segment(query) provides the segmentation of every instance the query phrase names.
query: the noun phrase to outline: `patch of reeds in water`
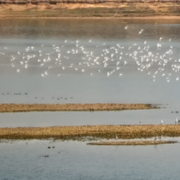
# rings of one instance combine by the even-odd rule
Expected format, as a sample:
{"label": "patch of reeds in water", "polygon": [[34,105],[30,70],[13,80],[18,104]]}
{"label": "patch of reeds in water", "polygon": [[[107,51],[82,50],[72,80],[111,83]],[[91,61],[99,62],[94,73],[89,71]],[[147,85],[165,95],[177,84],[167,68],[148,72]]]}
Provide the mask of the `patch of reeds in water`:
{"label": "patch of reeds in water", "polygon": [[126,139],[145,138],[156,137],[157,139],[163,136],[175,137],[180,136],[180,125],[98,125],[96,126],[75,126],[53,127],[30,127],[8,128],[0,128],[0,139],[46,139],[51,138],[65,140],[77,140],[81,139],[85,137],[101,138],[112,139],[112,138],[119,139]]}
{"label": "patch of reeds in water", "polygon": [[38,111],[108,111],[127,110],[148,109],[154,109],[158,108],[157,106],[149,104],[119,104],[99,103],[96,103],[92,104],[0,104],[0,112],[19,112]]}
{"label": "patch of reeds in water", "polygon": [[108,141],[104,142],[95,142],[87,143],[87,145],[102,145],[115,146],[120,145],[124,146],[123,145],[127,146],[132,145],[134,146],[139,145],[153,145],[168,144],[173,144],[178,142],[176,141]]}

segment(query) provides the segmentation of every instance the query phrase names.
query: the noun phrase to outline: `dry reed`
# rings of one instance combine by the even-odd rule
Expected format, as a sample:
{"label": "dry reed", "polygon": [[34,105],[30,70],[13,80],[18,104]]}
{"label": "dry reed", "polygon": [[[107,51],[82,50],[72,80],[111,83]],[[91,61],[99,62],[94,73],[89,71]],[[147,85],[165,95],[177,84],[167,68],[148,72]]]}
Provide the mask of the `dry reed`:
{"label": "dry reed", "polygon": [[96,104],[0,104],[0,112],[18,112],[37,111],[108,111],[127,110],[148,109],[154,109],[158,107],[150,104],[116,104],[102,103],[104,104],[98,103],[94,103]]}
{"label": "dry reed", "polygon": [[66,140],[77,140],[81,139],[85,137],[102,138],[110,139],[114,138],[125,139],[144,138],[157,137],[166,136],[173,137],[180,136],[180,125],[98,125],[96,126],[75,126],[53,127],[30,127],[8,128],[0,128],[0,139],[45,139],[52,138]]}

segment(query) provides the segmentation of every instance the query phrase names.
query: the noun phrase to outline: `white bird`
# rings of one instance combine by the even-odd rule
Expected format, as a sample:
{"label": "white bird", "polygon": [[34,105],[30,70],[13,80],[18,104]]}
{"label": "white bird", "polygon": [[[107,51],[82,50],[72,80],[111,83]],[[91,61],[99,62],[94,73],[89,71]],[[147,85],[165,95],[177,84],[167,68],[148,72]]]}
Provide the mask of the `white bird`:
{"label": "white bird", "polygon": [[161,48],[161,44],[157,43],[157,47],[160,48]]}
{"label": "white bird", "polygon": [[175,121],[175,124],[178,124],[178,116]]}
{"label": "white bird", "polygon": [[140,35],[143,31],[143,30],[142,28],[139,32]]}
{"label": "white bird", "polygon": [[160,123],[163,124],[163,120],[161,120]]}

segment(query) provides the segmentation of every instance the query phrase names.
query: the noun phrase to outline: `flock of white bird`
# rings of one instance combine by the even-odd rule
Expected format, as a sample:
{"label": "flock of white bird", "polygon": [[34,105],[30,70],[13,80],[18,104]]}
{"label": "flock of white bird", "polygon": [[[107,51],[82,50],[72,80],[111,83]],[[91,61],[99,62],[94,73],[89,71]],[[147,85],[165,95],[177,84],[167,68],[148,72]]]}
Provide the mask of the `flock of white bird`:
{"label": "flock of white bird", "polygon": [[[173,48],[171,39],[166,39],[160,36],[154,44],[150,43],[150,44],[146,41],[138,43],[132,43],[124,45],[121,42],[112,44],[113,43],[104,42],[100,45],[96,45],[94,41],[90,40],[84,43],[79,40],[72,41],[68,40],[63,41],[60,45],[53,44],[50,46],[42,45],[38,47],[32,46],[28,46],[16,52],[12,51],[12,49],[7,47],[3,47],[3,49],[0,49],[0,64],[2,64],[1,60],[2,61],[8,63],[18,73],[33,67],[38,68],[39,75],[44,78],[51,74],[51,72],[57,72],[52,74],[59,77],[65,73],[75,72],[88,74],[92,77],[94,74],[101,73],[108,77],[114,74],[119,76],[123,76],[125,72],[125,66],[127,67],[129,65],[134,67],[137,71],[145,73],[150,76],[152,81],[154,82],[158,79],[156,78],[162,76],[167,82],[170,82],[172,76],[177,82],[179,80],[180,58],[177,49]],[[142,28],[136,36],[140,36],[144,31]],[[128,31],[128,26],[124,27],[124,31]]]}

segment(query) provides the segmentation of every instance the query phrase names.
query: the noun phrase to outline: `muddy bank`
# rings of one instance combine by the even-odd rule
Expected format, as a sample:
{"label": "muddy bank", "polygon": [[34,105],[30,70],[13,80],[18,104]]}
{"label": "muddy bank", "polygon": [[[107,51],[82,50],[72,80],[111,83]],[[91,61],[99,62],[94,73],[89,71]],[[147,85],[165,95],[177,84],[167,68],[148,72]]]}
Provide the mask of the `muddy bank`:
{"label": "muddy bank", "polygon": [[180,125],[116,125],[99,125],[97,126],[75,126],[53,127],[37,127],[7,128],[0,128],[0,139],[46,139],[51,138],[65,140],[81,140],[85,138],[88,139],[98,138],[113,139],[111,138],[118,139],[127,139],[144,138],[148,138],[155,137],[155,139],[161,138],[163,136],[173,137],[177,137],[180,136]]}
{"label": "muddy bank", "polygon": [[13,3],[15,4],[7,3],[0,3],[0,18],[56,18],[71,17],[85,18],[89,17],[94,18],[113,18],[132,17],[130,18],[137,17],[146,17],[165,16],[165,17],[169,16],[171,17],[176,15],[177,19],[180,14],[180,5],[178,2],[164,1],[153,1],[155,2],[147,1],[143,1],[143,3],[138,1],[122,1],[124,2],[116,1],[67,1],[59,2],[54,4],[49,1],[44,3],[35,3],[31,2],[23,4]]}
{"label": "muddy bank", "polygon": [[96,104],[0,104],[0,112],[20,112],[39,111],[109,111],[128,110],[149,109],[157,109],[158,107],[154,105],[148,104],[104,104],[98,103]]}

